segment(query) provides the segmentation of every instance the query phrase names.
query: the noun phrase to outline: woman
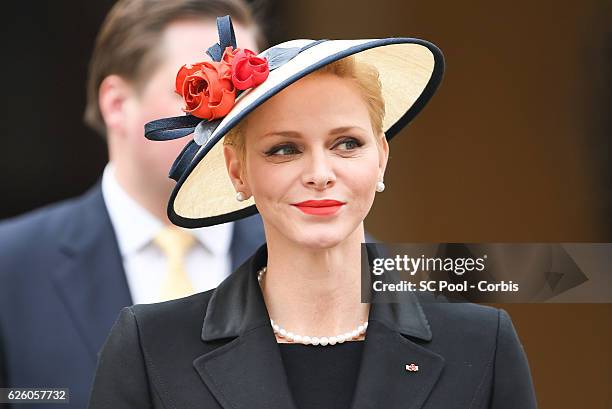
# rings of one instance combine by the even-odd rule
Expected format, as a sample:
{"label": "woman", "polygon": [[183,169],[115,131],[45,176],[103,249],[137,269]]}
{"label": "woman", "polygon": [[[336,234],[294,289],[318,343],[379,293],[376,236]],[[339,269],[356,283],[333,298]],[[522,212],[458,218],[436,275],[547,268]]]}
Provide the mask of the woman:
{"label": "woman", "polygon": [[384,190],[383,180],[389,154],[388,139],[419,112],[436,89],[442,75],[443,57],[434,45],[418,39],[323,41],[298,40],[274,47],[260,56],[236,50],[229,18],[218,19],[220,42],[207,51],[214,61],[184,66],[177,76],[177,91],[184,97],[187,115],[148,123],[146,136],[157,141],[195,134],[170,173],[179,182],[168,204],[171,221],[185,227],[213,225],[260,212],[268,242],[215,290],[164,303],[124,308],[102,351],[89,408],[391,408],[534,408],[536,404],[525,355],[505,311],[469,304],[420,303],[413,297],[406,304],[360,303],[361,245],[364,240],[363,220],[371,208],[376,193]]}

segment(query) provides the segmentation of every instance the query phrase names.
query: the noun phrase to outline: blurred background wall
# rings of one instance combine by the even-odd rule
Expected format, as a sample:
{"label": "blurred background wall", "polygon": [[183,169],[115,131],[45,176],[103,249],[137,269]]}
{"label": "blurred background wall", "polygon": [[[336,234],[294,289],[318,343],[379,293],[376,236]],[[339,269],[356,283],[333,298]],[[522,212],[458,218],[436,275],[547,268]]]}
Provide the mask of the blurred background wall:
{"label": "blurred background wall", "polygon": [[[586,0],[567,4],[548,0],[503,2],[479,0],[456,2],[333,0],[256,2],[272,44],[291,38],[359,38],[393,36],[416,36],[435,42],[445,53],[447,70],[439,92],[419,117],[392,142],[390,163],[385,181],[389,189],[379,195],[367,223],[367,230],[384,241],[403,242],[612,242],[612,115],[612,6],[610,0]],[[0,163],[1,218],[13,216],[48,203],[79,194],[96,181],[107,159],[104,141],[82,124],[86,68],[97,29],[114,1],[87,2],[68,0],[53,2],[13,2],[6,6],[1,39],[3,84]],[[541,408],[612,408],[612,306],[608,304],[559,304],[555,305],[502,305],[511,315],[528,355]]]}

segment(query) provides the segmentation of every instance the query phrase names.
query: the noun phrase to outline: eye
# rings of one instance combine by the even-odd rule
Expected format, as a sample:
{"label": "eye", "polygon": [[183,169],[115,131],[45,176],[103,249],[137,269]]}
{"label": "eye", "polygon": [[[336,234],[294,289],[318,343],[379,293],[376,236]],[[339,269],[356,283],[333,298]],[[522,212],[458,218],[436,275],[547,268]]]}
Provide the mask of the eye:
{"label": "eye", "polygon": [[265,151],[266,156],[285,156],[292,155],[300,153],[298,149],[294,145],[290,144],[281,144],[283,145],[278,145],[273,147],[266,152]]}
{"label": "eye", "polygon": [[357,148],[362,146],[362,143],[355,138],[350,137],[343,140],[335,146],[337,147],[341,147],[341,150],[353,150]]}

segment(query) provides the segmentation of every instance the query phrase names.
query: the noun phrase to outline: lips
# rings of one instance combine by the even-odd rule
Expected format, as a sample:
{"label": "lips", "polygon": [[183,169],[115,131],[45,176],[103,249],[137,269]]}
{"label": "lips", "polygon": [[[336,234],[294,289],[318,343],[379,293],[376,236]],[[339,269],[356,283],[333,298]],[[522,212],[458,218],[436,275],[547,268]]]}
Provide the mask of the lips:
{"label": "lips", "polygon": [[337,206],[342,205],[345,203],[335,200],[307,200],[309,201],[305,201],[295,204],[296,206],[307,207],[322,207]]}
{"label": "lips", "polygon": [[331,215],[337,212],[345,203],[335,200],[330,200],[309,200],[294,204],[294,206],[303,212],[307,214],[323,216],[327,215]]}

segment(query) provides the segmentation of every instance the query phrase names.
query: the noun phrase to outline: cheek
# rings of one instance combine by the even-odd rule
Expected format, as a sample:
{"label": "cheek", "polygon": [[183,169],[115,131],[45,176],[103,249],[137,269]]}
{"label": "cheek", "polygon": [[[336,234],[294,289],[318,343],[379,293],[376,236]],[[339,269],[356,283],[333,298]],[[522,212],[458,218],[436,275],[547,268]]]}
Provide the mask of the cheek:
{"label": "cheek", "polygon": [[354,218],[362,220],[366,217],[372,207],[376,192],[375,188],[379,173],[378,162],[378,158],[361,158],[355,166],[345,167],[342,180],[348,193],[348,198],[352,203],[351,208],[353,209],[352,214]]}
{"label": "cheek", "polygon": [[162,118],[185,115],[181,108],[185,105],[184,104],[181,97],[174,93],[162,92],[164,93],[155,93],[149,92],[142,96],[143,103],[141,106],[140,119],[143,124],[150,121]]}
{"label": "cheek", "polygon": [[146,150],[151,158],[164,172],[168,172],[175,160],[183,149],[185,145],[190,141],[186,138],[182,138],[171,141],[150,141],[143,137],[145,146],[142,150]]}
{"label": "cheek", "polygon": [[363,199],[371,197],[370,193],[375,191],[375,186],[379,176],[378,158],[371,155],[370,156],[361,158],[347,166],[344,166],[342,173],[344,183],[345,183],[350,191],[358,198],[363,197]]}
{"label": "cheek", "polygon": [[139,101],[137,105],[139,126],[141,126],[141,132],[144,132],[144,125],[148,122],[162,118],[185,115],[181,108],[184,106],[181,96],[173,92],[169,92],[165,87],[162,92],[157,88],[161,88],[152,84],[138,97]]}
{"label": "cheek", "polygon": [[297,183],[297,178],[296,169],[290,165],[281,165],[271,164],[259,159],[257,163],[250,162],[247,158],[247,179],[251,192],[260,205],[268,206],[272,202],[280,200],[287,196],[293,186]]}
{"label": "cheek", "polygon": [[126,116],[126,122],[128,142],[132,152],[133,160],[140,162],[147,166],[151,167],[151,171],[156,172],[160,172],[165,175],[169,170],[172,164],[184,147],[189,141],[189,137],[176,139],[171,141],[151,141],[145,138],[144,133],[144,126],[147,122],[161,118],[171,116],[176,116],[181,114],[180,107],[178,113],[173,108],[176,104],[176,100],[168,97],[164,98],[156,99],[149,97],[148,101],[143,98],[139,103],[134,103],[130,110],[130,114]]}

